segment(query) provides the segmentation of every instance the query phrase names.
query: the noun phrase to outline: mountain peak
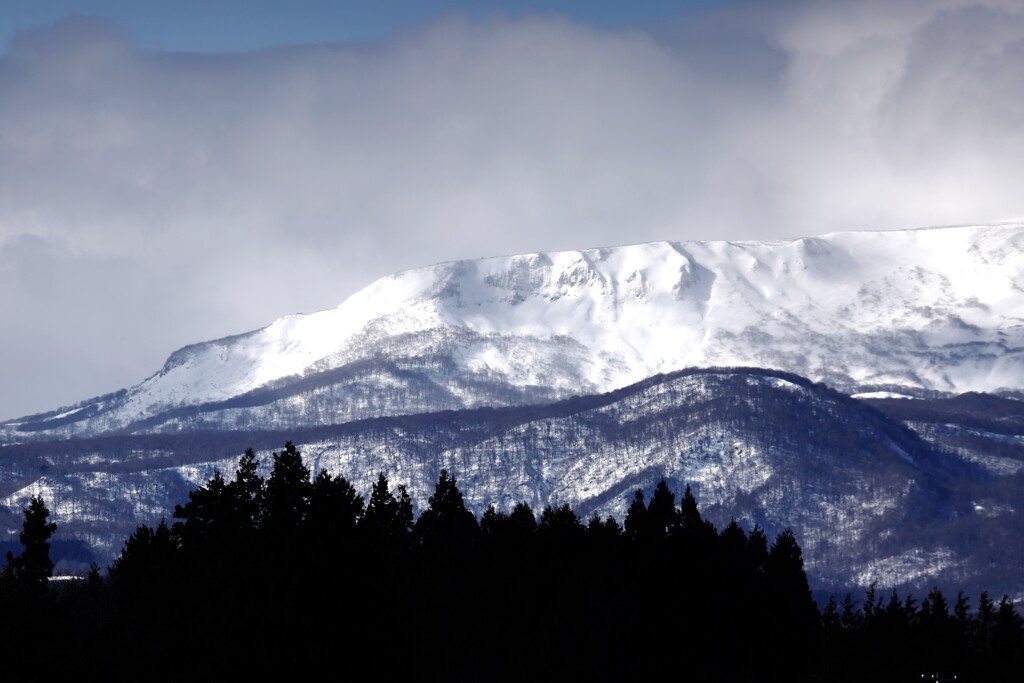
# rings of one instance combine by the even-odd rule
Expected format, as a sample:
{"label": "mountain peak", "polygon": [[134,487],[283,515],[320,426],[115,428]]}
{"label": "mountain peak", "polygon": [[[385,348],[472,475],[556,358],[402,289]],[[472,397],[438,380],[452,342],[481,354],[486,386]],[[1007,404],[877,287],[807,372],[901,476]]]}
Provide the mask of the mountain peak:
{"label": "mountain peak", "polygon": [[[689,367],[756,366],[793,372],[850,392],[894,388],[945,392],[986,391],[1024,387],[1024,224],[1007,224],[876,232],[837,233],[772,242],[658,242],[557,252],[524,254],[440,263],[383,277],[330,310],[282,317],[260,330],[181,348],[159,372],[99,408],[82,412],[83,420],[63,429],[88,431],[121,428],[167,410],[210,405],[361,364],[385,363],[409,369],[444,391],[455,407],[502,403],[501,392],[522,399],[524,392],[547,398],[616,389],[657,373]],[[451,382],[487,383],[487,399]],[[411,400],[407,410],[430,409]]]}

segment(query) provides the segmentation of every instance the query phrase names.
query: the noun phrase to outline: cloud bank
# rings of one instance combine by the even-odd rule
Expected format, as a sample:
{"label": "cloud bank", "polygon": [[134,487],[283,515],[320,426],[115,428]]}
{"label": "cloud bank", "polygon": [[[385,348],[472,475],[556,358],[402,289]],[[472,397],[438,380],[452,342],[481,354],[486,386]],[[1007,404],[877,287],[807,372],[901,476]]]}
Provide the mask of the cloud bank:
{"label": "cloud bank", "polygon": [[157,370],[168,354],[183,345],[261,327],[280,315],[330,308],[380,275],[443,261],[515,253],[617,245],[654,240],[779,239],[848,230],[876,230],[1020,219],[1024,211],[1024,9],[1012,1],[750,3],[643,29],[598,29],[555,17],[442,17],[377,44],[308,46],[231,55],[174,54],[141,50],[127,33],[104,19],[75,19],[16,36],[0,65],[0,418],[50,409],[135,383]]}

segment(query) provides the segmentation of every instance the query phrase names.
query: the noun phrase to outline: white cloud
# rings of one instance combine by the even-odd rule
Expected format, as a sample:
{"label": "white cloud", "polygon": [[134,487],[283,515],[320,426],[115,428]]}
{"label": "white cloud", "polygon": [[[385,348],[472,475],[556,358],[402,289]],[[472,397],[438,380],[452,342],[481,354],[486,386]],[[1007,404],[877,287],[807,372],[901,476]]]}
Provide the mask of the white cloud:
{"label": "white cloud", "polygon": [[470,20],[450,16],[375,45],[302,47],[237,55],[184,55],[142,51],[122,31],[101,20],[76,20],[18,36],[0,62],[0,374],[0,417],[51,408],[140,381],[178,346],[262,326],[281,314],[330,307],[382,274],[444,260],[655,240],[781,238],[833,231],[992,221],[1024,216],[1022,152],[1024,148],[1024,15],[1013,2],[871,2],[754,3],[644,31],[600,30],[552,18]]}

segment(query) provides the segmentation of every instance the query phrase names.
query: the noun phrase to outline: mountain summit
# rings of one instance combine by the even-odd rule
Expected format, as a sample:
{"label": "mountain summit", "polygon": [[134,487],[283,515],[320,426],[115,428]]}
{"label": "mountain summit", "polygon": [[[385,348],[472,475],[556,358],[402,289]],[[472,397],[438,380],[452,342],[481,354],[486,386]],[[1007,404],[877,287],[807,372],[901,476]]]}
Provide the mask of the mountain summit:
{"label": "mountain summit", "polygon": [[844,233],[775,242],[660,242],[610,248],[510,256],[443,263],[382,278],[331,310],[282,317],[263,329],[183,348],[172,355],[160,371],[134,387],[73,406],[0,424],[3,441],[189,428],[285,427],[436,410],[535,403],[614,390],[653,375],[689,367],[750,366],[793,372],[848,393],[886,391],[912,394],[1015,391],[1024,389],[1024,224]]}

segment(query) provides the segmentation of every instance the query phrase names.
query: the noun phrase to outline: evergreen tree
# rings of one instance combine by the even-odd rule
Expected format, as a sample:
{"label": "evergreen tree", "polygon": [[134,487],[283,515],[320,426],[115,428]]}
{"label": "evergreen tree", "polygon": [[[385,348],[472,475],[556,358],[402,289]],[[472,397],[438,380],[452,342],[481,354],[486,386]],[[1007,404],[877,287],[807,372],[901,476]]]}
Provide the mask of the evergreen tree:
{"label": "evergreen tree", "polygon": [[[745,641],[755,637],[751,624],[751,617],[758,589],[758,578],[747,558],[748,537],[736,520],[732,519],[719,536],[711,569],[711,585],[714,591],[714,600],[717,605],[717,621],[722,632],[720,638],[732,641]],[[739,675],[740,662],[732,661],[733,673]],[[749,650],[744,650],[743,657],[748,657]],[[749,667],[749,663],[743,662],[743,668]]]}
{"label": "evergreen tree", "polygon": [[482,517],[480,523],[481,535],[485,541],[489,552],[496,562],[515,562],[519,564],[526,560],[523,553],[532,540],[537,524],[537,520],[530,506],[524,502],[518,502],[510,513],[499,512],[491,505]]}
{"label": "evergreen tree", "polygon": [[696,500],[689,485],[687,485],[680,506],[680,524],[687,532],[692,533],[697,532],[704,523],[699,512]]}
{"label": "evergreen tree", "polygon": [[211,549],[222,555],[229,549],[235,550],[248,540],[262,516],[261,508],[264,498],[264,481],[257,473],[258,464],[253,451],[250,447],[239,460],[234,480],[227,482],[221,472],[217,470],[206,484],[188,493],[189,501],[184,505],[176,505],[172,516],[178,520],[172,527],[172,532],[176,540],[183,549],[191,553],[201,553]]}
{"label": "evergreen tree", "polygon": [[537,519],[531,507],[526,502],[519,502],[514,506],[512,511],[509,516],[510,529],[515,537],[525,539],[532,535],[536,529],[537,525]]}
{"label": "evergreen tree", "polygon": [[992,627],[990,658],[993,681],[1008,681],[1019,680],[1021,669],[1024,664],[1024,622],[1008,595],[1003,595],[996,610]]}
{"label": "evergreen tree", "polygon": [[392,492],[387,478],[382,471],[372,487],[370,497],[358,526],[374,544],[385,542],[406,541],[413,524],[413,513],[411,500],[404,485],[398,485],[397,490],[399,495],[397,498]]}
{"label": "evergreen tree", "polygon": [[770,549],[766,560],[764,577],[768,610],[771,620],[767,637],[779,659],[779,665],[784,667],[774,671],[774,680],[803,680],[817,665],[818,633],[819,615],[805,574],[801,550],[791,529],[786,528],[777,537]]}
{"label": "evergreen tree", "polygon": [[234,480],[228,486],[229,492],[234,502],[234,507],[237,518],[236,526],[241,530],[249,530],[256,529],[260,525],[266,493],[266,483],[259,473],[259,462],[252,448],[247,448],[238,463]]}
{"label": "evergreen tree", "polygon": [[541,515],[537,528],[538,537],[544,540],[549,547],[556,548],[563,550],[579,549],[586,533],[586,529],[579,518],[568,503],[563,503],[557,506],[547,505]]}
{"label": "evergreen tree", "polygon": [[211,634],[219,628],[227,628],[220,622],[228,605],[235,605],[234,624],[250,623],[253,615],[247,614],[241,603],[249,602],[251,594],[262,592],[256,587],[255,576],[264,573],[266,553],[257,554],[257,521],[262,515],[259,507],[263,497],[263,483],[256,473],[257,463],[252,449],[247,449],[239,461],[234,480],[228,482],[218,470],[205,485],[189,493],[189,502],[175,507],[173,515],[177,520],[170,529],[183,575],[180,580],[189,582],[189,587],[183,589],[197,598],[203,612],[202,627],[211,629]]}
{"label": "evergreen tree", "polygon": [[[426,657],[430,641],[436,634],[428,633],[421,638],[421,611],[437,593],[432,585],[428,596],[421,588],[427,579],[423,576],[422,565],[415,553],[410,552],[411,531],[413,524],[412,502],[404,486],[399,484],[393,493],[386,475],[381,471],[372,487],[357,529],[362,555],[358,569],[365,578],[356,595],[356,611],[366,616],[357,636],[360,647],[386,657],[393,667],[418,657]],[[403,638],[395,638],[396,615],[402,615]]]}
{"label": "evergreen tree", "polygon": [[634,496],[628,508],[624,523],[625,532],[628,538],[635,542],[643,542],[646,538],[646,532],[649,527],[647,520],[647,507],[644,501],[644,493],[641,488],[637,488],[634,493]]}
{"label": "evergreen tree", "polygon": [[497,510],[493,504],[490,504],[481,517],[479,525],[482,535],[489,538],[494,538],[500,535],[508,527],[508,514]]}
{"label": "evergreen tree", "polygon": [[[110,642],[116,642],[125,656],[108,659],[107,666],[113,667],[111,678],[126,677],[146,662],[164,661],[166,666],[174,667],[175,661],[189,661],[195,667],[200,649],[209,641],[204,638],[216,625],[207,617],[216,612],[217,604],[206,597],[197,601],[193,590],[207,575],[205,567],[198,563],[183,563],[181,549],[164,519],[154,528],[143,524],[129,537],[108,573],[111,601],[111,632],[107,636]],[[168,653],[174,653],[174,659],[167,657]]]}
{"label": "evergreen tree", "polygon": [[958,645],[955,630],[954,620],[950,614],[947,600],[938,586],[932,588],[921,604],[918,616],[918,627],[922,644],[921,649],[922,659],[921,664],[928,669],[950,676],[960,673],[961,662],[957,660]]}
{"label": "evergreen tree", "polygon": [[792,604],[803,611],[814,606],[809,585],[804,570],[802,551],[791,529],[786,527],[777,537],[770,549],[765,564],[765,573],[769,588],[785,598],[792,598]]}
{"label": "evergreen tree", "polygon": [[767,536],[763,529],[760,525],[755,524],[748,534],[747,541],[747,551],[746,553],[751,570],[756,577],[762,577],[769,553]]}
{"label": "evergreen tree", "polygon": [[54,565],[50,557],[50,545],[49,540],[57,528],[57,524],[48,520],[49,512],[41,496],[32,496],[28,505],[24,510],[23,530],[19,533],[19,540],[23,547],[22,553],[15,557],[10,550],[6,555],[7,564],[4,571],[6,576],[18,587],[30,593],[39,593],[46,590],[48,580],[52,573]]}
{"label": "evergreen tree", "polygon": [[680,511],[675,504],[675,495],[668,487],[665,481],[661,480],[655,489],[647,508],[646,524],[650,527],[650,532],[655,539],[662,540],[676,533],[681,524],[682,517]]}
{"label": "evergreen tree", "polygon": [[590,546],[604,557],[610,559],[611,554],[620,551],[619,544],[623,536],[623,529],[612,515],[603,520],[595,513],[587,523],[587,534],[590,541]]}
{"label": "evergreen tree", "polygon": [[184,506],[176,504],[172,516],[180,521],[173,524],[171,530],[177,542],[188,552],[201,552],[205,549],[210,548],[220,551],[222,544],[230,540],[235,530],[228,526],[233,504],[225,481],[220,471],[216,471],[207,484],[189,492],[189,501]]}
{"label": "evergreen tree", "polygon": [[301,455],[292,442],[288,441],[281,453],[273,452],[273,462],[271,474],[266,484],[264,508],[264,517],[261,521],[263,526],[273,534],[288,537],[302,526],[308,506],[311,486],[310,471],[303,461]]}
{"label": "evergreen tree", "polygon": [[863,621],[867,623],[873,622],[878,608],[877,600],[876,583],[872,581],[865,593],[865,598],[861,610]]}
{"label": "evergreen tree", "polygon": [[363,498],[347,480],[339,476],[333,476],[325,470],[321,470],[312,483],[307,519],[308,530],[311,535],[324,541],[346,541],[352,539],[365,507]]}
{"label": "evergreen tree", "polygon": [[727,555],[731,557],[740,557],[746,552],[748,536],[733,517],[720,534],[721,545]]}
{"label": "evergreen tree", "polygon": [[155,529],[144,524],[137,527],[135,532],[127,539],[119,555],[109,570],[109,579],[113,585],[120,587],[142,586],[147,585],[154,588],[162,585],[164,578],[174,575],[178,546],[165,520],[161,520]]}
{"label": "evergreen tree", "polygon": [[441,469],[434,493],[428,500],[428,507],[420,516],[415,525],[415,533],[420,543],[428,547],[444,546],[453,551],[466,548],[475,542],[479,529],[475,516],[465,506],[462,492],[458,489],[456,479],[445,469]]}
{"label": "evergreen tree", "polygon": [[679,508],[679,533],[686,545],[684,552],[694,555],[694,558],[706,558],[710,555],[717,540],[718,532],[712,523],[702,518],[699,511],[696,499],[689,485],[685,489]]}
{"label": "evergreen tree", "polygon": [[841,620],[844,629],[851,631],[857,627],[861,620],[861,613],[858,609],[851,593],[846,593],[844,596]]}
{"label": "evergreen tree", "polygon": [[48,578],[52,575],[53,565],[49,555],[49,539],[56,530],[56,524],[47,521],[48,511],[41,497],[33,496],[24,511],[23,531],[18,536],[24,550],[16,557],[11,551],[6,554],[7,563],[0,575],[0,657],[3,664],[3,678],[13,680],[30,680],[39,675],[40,668],[48,665],[57,653],[54,644],[59,638],[63,619],[57,600],[58,592],[48,590]]}

